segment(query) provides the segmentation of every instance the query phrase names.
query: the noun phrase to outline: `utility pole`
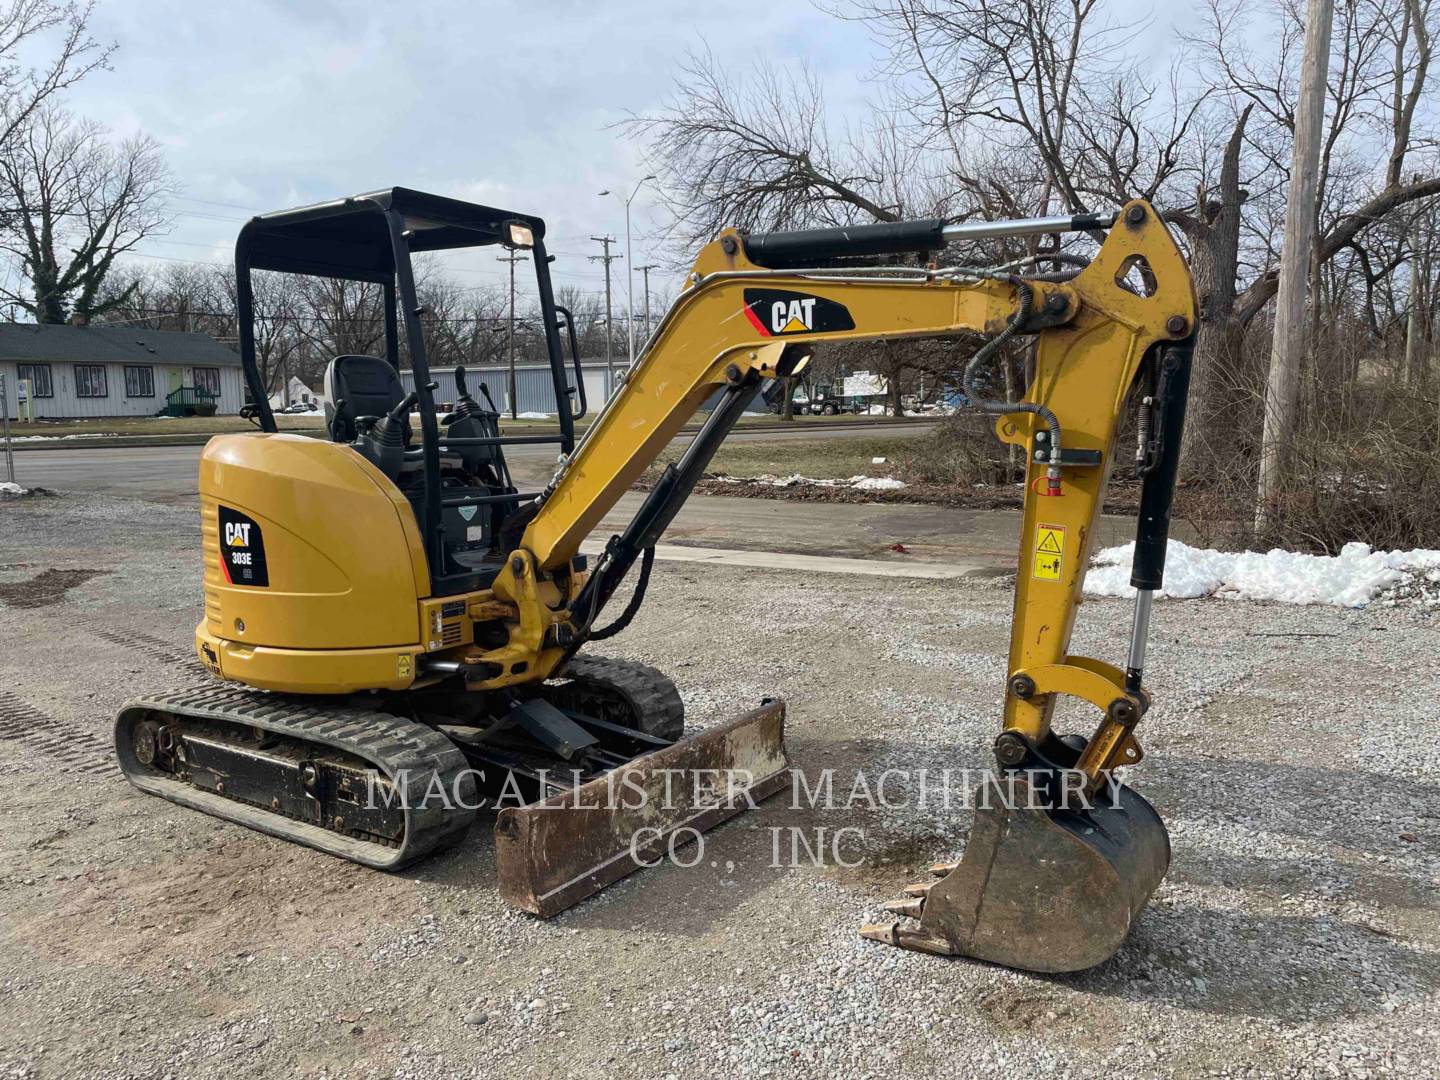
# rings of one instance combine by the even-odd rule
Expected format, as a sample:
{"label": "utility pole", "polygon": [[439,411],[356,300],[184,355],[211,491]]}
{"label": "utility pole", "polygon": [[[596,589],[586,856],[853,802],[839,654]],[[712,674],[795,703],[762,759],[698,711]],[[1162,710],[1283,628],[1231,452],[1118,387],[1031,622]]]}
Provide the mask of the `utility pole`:
{"label": "utility pole", "polygon": [[509,255],[497,257],[497,261],[509,263],[509,314],[507,343],[509,364],[509,389],[510,411],[512,420],[518,419],[518,401],[515,353],[515,263],[519,261],[528,261],[528,257],[512,251]]}
{"label": "utility pole", "polygon": [[650,307],[650,293],[648,281],[649,271],[660,268],[658,264],[648,264],[638,268],[642,271],[644,286],[644,304],[645,338],[647,342],[653,332]]}
{"label": "utility pole", "polygon": [[612,311],[611,262],[622,257],[610,254],[610,246],[617,242],[614,237],[607,236],[593,236],[589,239],[602,245],[604,254],[588,257],[590,261],[603,261],[605,272],[605,306],[606,316],[605,339],[605,363],[604,396],[608,402],[612,389]]}
{"label": "utility pole", "polygon": [[15,477],[13,451],[11,441],[8,395],[4,373],[0,373],[0,423],[3,423],[3,441],[7,470],[7,478],[9,483],[15,483]]}
{"label": "utility pole", "polygon": [[1295,124],[1295,131],[1276,306],[1276,318],[1265,398],[1256,520],[1257,532],[1266,532],[1283,486],[1295,428],[1299,374],[1306,347],[1308,281],[1315,240],[1317,185],[1333,14],[1333,0],[1309,0]]}

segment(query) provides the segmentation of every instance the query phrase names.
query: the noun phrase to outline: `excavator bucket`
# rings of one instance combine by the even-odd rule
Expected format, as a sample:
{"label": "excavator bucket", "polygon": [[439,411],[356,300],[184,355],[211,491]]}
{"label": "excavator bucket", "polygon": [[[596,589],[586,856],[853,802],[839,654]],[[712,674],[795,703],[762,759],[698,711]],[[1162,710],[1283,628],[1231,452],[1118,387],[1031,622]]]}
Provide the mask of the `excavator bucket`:
{"label": "excavator bucket", "polygon": [[497,862],[502,895],[514,906],[542,917],[552,917],[634,871],[653,864],[706,831],[776,793],[788,783],[790,768],[783,741],[785,708],[782,700],[768,700],[759,708],[632,761],[595,780],[532,804],[501,810],[496,823]]}
{"label": "excavator bucket", "polygon": [[976,820],[960,863],[933,867],[940,880],[908,886],[906,900],[886,905],[891,914],[918,920],[918,926],[895,921],[862,927],[861,936],[896,946],[943,955],[964,956],[1026,970],[1049,973],[1080,971],[1104,962],[1116,952],[1170,863],[1170,843],[1164,824],[1150,803],[1130,788],[1117,784],[1099,790],[1085,809],[1046,809],[1047,797],[1031,798],[1034,786],[1021,774],[1008,774],[1005,784],[994,778],[976,792]]}

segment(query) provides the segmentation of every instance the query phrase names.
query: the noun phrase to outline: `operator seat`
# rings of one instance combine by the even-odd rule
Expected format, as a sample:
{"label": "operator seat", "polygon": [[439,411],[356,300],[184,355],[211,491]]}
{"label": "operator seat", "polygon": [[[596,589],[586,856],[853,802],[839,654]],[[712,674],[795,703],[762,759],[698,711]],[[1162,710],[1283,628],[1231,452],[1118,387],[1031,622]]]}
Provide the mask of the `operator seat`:
{"label": "operator seat", "polygon": [[[385,360],[373,356],[355,354],[338,356],[327,366],[323,384],[326,397],[325,412],[327,428],[333,441],[351,443],[359,433],[356,423],[358,417],[367,416],[380,417],[392,410],[405,398],[406,392],[395,369]],[[404,430],[406,445],[410,440],[408,425]]]}

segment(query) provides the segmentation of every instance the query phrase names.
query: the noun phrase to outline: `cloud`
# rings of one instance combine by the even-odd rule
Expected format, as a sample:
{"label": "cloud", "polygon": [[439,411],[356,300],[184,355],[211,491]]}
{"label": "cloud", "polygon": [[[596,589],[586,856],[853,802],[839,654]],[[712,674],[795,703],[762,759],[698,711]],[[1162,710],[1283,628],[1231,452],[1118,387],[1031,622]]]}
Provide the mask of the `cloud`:
{"label": "cloud", "polygon": [[[680,58],[703,41],[742,78],[758,57],[779,65],[807,63],[823,74],[842,104],[861,98],[871,47],[858,27],[829,18],[808,4],[731,0],[723,5],[681,5],[621,0],[602,5],[576,0],[435,0],[401,9],[379,2],[196,4],[191,0],[103,1],[95,14],[95,33],[120,44],[112,72],[95,74],[72,93],[72,106],[119,131],[145,130],[162,141],[182,192],[175,231],[146,251],[165,258],[195,258],[203,246],[225,248],[251,210],[269,210],[399,184],[536,213],[548,221],[557,279],[598,290],[603,274],[586,256],[597,249],[588,236],[625,233],[620,201],[596,196],[604,188],[629,188],[645,171],[638,148],[613,127],[627,115],[653,107],[668,94]],[[499,282],[504,270],[490,258],[460,259],[471,282]],[[653,233],[660,216],[644,192],[634,206],[637,231]],[[681,256],[636,246],[636,265]]]}

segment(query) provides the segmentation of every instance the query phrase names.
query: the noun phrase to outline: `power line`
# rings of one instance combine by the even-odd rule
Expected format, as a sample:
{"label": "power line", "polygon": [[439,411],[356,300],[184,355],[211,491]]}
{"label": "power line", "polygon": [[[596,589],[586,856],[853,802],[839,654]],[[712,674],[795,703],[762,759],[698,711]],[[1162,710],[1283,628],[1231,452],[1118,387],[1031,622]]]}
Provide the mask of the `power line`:
{"label": "power line", "polygon": [[[218,260],[186,259],[182,257],[135,251],[124,252],[124,257],[155,260],[208,268],[213,268],[228,265],[226,261]],[[444,270],[451,273],[492,275],[504,273],[479,268],[452,266],[445,266]],[[568,278],[576,277],[598,281],[600,275],[566,270],[556,276],[562,286]],[[601,295],[601,289],[581,290],[587,295]],[[174,241],[153,241],[168,243],[182,243]],[[206,246],[186,244],[183,246]]]}
{"label": "power line", "polygon": [[172,198],[182,201],[242,210],[254,213],[263,213],[264,211],[258,208],[245,205],[181,195],[177,195]]}
{"label": "power line", "polygon": [[[228,260],[187,259],[179,257],[136,251],[127,251],[124,256],[182,263],[200,266],[214,266],[226,264]],[[464,274],[479,274],[488,277],[499,274],[503,277],[503,272],[476,267],[470,267],[442,264],[446,272]],[[555,276],[561,279],[580,278],[597,282],[601,279],[599,273],[562,268]],[[190,242],[147,238],[145,243],[204,248],[216,246]],[[598,296],[600,289],[589,290]]]}
{"label": "power line", "polygon": [[[223,312],[195,309],[183,310],[128,307],[124,309],[142,313],[133,319],[109,319],[107,315],[101,317],[111,322],[133,322],[147,319],[192,317],[231,320],[238,318],[234,312]],[[378,322],[382,320],[382,312],[374,312],[330,318],[320,315],[294,314],[276,315],[256,314],[252,317],[257,321],[284,322],[314,322],[325,323],[351,321]],[[481,316],[439,317],[431,315],[422,321],[446,324],[480,326],[486,324],[492,329],[498,329],[508,321],[501,317]],[[534,320],[527,316],[517,316],[516,324],[528,329],[534,325]]]}

